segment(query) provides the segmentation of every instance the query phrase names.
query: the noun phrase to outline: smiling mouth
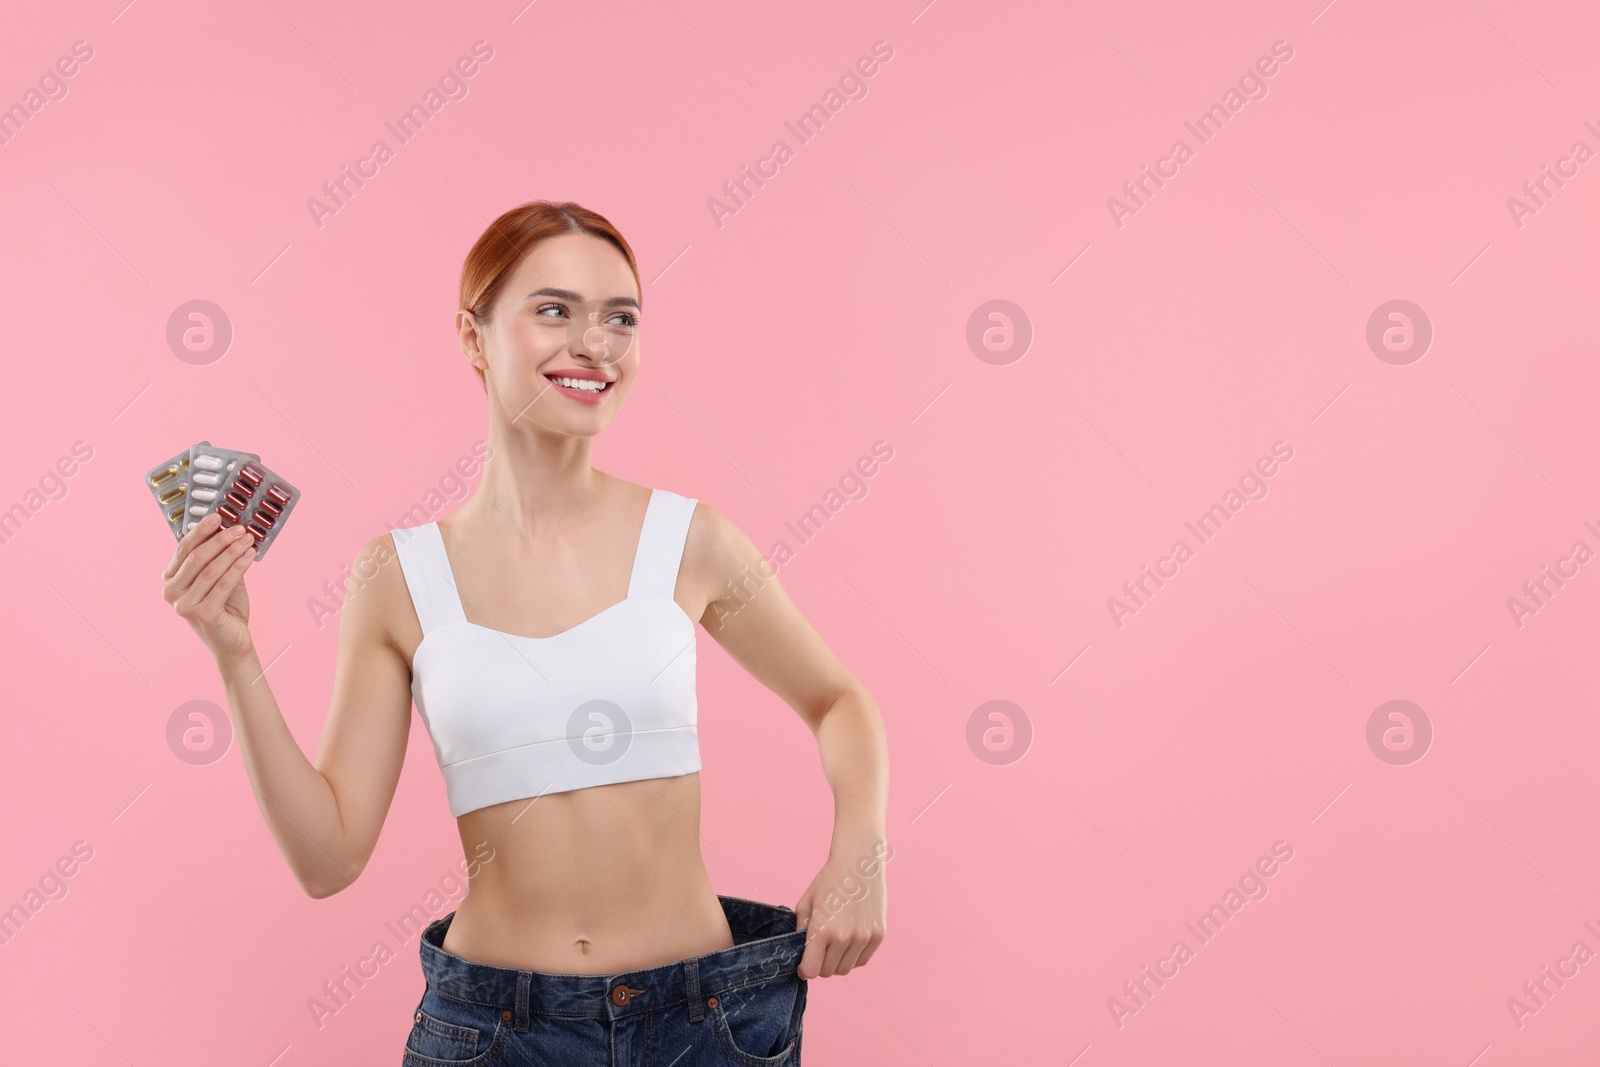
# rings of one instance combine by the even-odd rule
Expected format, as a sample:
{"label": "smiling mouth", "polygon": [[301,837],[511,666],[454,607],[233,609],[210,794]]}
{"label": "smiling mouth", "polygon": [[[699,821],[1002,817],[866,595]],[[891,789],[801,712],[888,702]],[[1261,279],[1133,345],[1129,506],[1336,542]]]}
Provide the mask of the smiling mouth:
{"label": "smiling mouth", "polygon": [[613,381],[599,381],[555,375],[546,375],[546,379],[557,385],[588,394],[598,395],[608,391]]}

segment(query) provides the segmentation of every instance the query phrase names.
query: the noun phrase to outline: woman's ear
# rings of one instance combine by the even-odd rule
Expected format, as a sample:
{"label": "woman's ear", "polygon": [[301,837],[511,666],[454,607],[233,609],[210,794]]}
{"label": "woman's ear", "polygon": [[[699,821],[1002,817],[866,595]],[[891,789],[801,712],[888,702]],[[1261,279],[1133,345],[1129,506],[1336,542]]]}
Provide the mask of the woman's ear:
{"label": "woman's ear", "polygon": [[482,379],[487,369],[487,363],[484,353],[484,336],[482,328],[473,313],[467,310],[460,310],[457,314],[456,323],[461,350],[468,363],[476,369]]}

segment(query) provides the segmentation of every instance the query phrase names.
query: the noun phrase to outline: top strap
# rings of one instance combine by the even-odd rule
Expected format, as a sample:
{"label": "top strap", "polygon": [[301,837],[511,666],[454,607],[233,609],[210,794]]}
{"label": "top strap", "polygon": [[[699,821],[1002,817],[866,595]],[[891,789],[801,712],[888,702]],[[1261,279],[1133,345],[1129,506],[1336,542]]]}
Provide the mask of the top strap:
{"label": "top strap", "polygon": [[437,523],[430,522],[419,526],[391,530],[400,563],[424,636],[449,623],[467,621]]}
{"label": "top strap", "polygon": [[631,575],[628,596],[660,596],[673,598],[687,536],[697,500],[658,488],[653,490],[649,500]]}

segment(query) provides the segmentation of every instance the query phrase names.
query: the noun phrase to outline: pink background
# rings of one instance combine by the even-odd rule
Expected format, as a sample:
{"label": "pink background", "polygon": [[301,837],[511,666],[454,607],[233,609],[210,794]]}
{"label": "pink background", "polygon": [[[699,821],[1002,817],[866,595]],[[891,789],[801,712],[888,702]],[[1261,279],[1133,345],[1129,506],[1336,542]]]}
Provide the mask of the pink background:
{"label": "pink background", "polygon": [[[0,548],[8,671],[0,907],[16,905],[79,840],[94,854],[1,950],[4,1063],[394,1063],[423,987],[414,945],[384,927],[445,880],[461,853],[421,721],[376,855],[354,888],[321,902],[300,893],[255,807],[236,745],[206,767],[175,758],[165,728],[184,701],[223,699],[209,656],[158,594],[171,543],[140,474],[198,439],[255,452],[305,491],[293,524],[249,578],[255,635],[294,735],[314,753],[330,695],[337,626],[316,627],[308,603],[486,434],[485,400],[450,331],[458,268],[489,217],[530,198],[576,199],[615,220],[637,249],[646,286],[642,382],[594,452],[600,468],[714,503],[765,545],[790,543],[780,580],[883,708],[893,755],[889,938],[870,965],[812,985],[805,1059],[818,1064],[1581,1064],[1600,1056],[1600,962],[1590,960],[1519,1027],[1506,1002],[1581,941],[1600,952],[1594,692],[1600,565],[1590,561],[1519,628],[1506,603],[1600,524],[1593,292],[1600,181],[1592,160],[1519,226],[1506,203],[1600,125],[1596,9],[1578,2],[1117,4],[722,3],[382,5],[108,3],[19,7],[0,40],[0,105],[21,98],[80,39],[94,54],[0,151],[6,342],[0,509],[21,503],[77,440],[94,451]],[[826,856],[831,805],[810,735],[792,713],[701,636],[706,859],[718,891],[793,905]],[[480,39],[494,57],[320,229],[305,206]],[[179,361],[164,337],[173,309],[199,298],[224,308],[235,338],[209,366]],[[1424,758],[1395,766],[1368,747],[1367,720],[1389,699],[1414,701],[1434,730]],[[1435,334],[1422,358],[1397,366],[1367,347],[1368,317],[1395,298],[1421,306]],[[1022,359],[982,361],[965,340],[970,316],[996,298],[1021,306],[1034,335]],[[1184,530],[1281,439],[1294,454],[1205,546]],[[809,144],[785,129],[880,40],[894,53]],[[1279,41],[1294,53],[1209,144],[1185,129]],[[809,544],[785,530],[882,439],[894,454]],[[1185,930],[1281,840],[1294,854],[1207,945]],[[382,939],[399,953],[319,1029],[307,1002]],[[1196,554],[1119,628],[1106,603],[1182,537]],[[1119,228],[1106,204],[1181,137],[1195,155]],[[720,227],[706,203],[783,138],[795,155]],[[1107,1003],[1182,938],[1195,955],[1120,1027]],[[968,744],[974,712],[992,699],[1014,702],[1009,749]]]}

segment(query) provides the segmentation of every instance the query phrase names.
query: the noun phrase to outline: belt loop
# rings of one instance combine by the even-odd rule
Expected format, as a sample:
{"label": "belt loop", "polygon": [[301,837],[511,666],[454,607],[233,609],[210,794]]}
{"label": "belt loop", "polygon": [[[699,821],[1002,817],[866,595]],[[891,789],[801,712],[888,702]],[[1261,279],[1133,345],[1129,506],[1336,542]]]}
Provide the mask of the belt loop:
{"label": "belt loop", "polygon": [[531,972],[523,970],[518,972],[515,1013],[515,1030],[520,1033],[528,1032],[530,1025],[530,991],[532,976]]}
{"label": "belt loop", "polygon": [[703,1006],[701,1001],[697,958],[690,958],[684,961],[684,972],[689,1018],[691,1022],[699,1022],[704,1016]]}

